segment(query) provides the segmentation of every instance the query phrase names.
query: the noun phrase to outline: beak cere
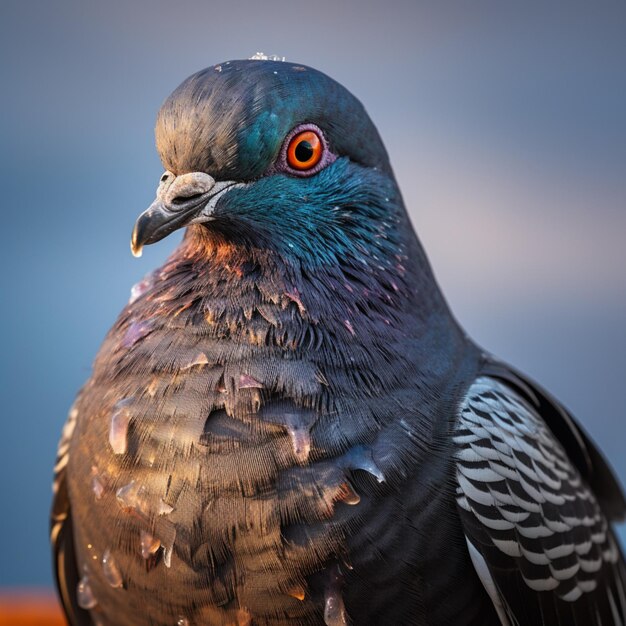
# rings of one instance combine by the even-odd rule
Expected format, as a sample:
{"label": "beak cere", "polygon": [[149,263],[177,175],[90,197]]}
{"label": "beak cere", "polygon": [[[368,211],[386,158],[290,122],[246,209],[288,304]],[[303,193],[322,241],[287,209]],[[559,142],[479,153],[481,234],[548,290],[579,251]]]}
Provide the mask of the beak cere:
{"label": "beak cere", "polygon": [[218,199],[227,189],[239,184],[232,181],[216,182],[212,176],[202,172],[194,172],[176,176],[170,172],[165,172],[161,178],[155,200],[145,212],[140,215],[135,224],[131,239],[131,252],[136,257],[141,256],[143,246],[159,241],[174,231],[194,221],[209,221]]}
{"label": "beak cere", "polygon": [[192,197],[204,194],[210,191],[214,187],[216,180],[208,174],[201,172],[195,172],[181,175],[176,177],[170,172],[165,172],[161,179],[157,195],[161,189],[164,202],[169,205],[184,201]]}

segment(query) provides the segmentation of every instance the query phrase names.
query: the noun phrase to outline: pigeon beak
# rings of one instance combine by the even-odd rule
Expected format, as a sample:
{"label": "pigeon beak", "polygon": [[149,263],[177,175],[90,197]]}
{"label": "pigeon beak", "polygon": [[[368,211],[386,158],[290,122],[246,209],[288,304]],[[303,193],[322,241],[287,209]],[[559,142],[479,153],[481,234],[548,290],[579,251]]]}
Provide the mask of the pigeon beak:
{"label": "pigeon beak", "polygon": [[233,181],[216,182],[211,176],[202,172],[195,172],[176,176],[170,172],[165,172],[161,178],[155,201],[150,206],[137,220],[132,233],[130,245],[133,256],[141,257],[143,246],[157,242],[176,230],[191,223],[210,221],[218,200],[229,188],[242,185]]}

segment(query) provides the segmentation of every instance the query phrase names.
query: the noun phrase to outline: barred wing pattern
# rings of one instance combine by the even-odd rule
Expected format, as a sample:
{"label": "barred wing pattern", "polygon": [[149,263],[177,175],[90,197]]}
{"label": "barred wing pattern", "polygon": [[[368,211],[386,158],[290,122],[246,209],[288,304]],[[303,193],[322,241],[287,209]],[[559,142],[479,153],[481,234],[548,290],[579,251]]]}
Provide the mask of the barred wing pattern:
{"label": "barred wing pattern", "polygon": [[473,564],[493,602],[503,624],[626,624],[626,578],[623,558],[610,527],[594,496],[542,419],[521,397],[499,381],[481,376],[470,387],[462,404],[454,440],[457,447],[456,460],[457,502]]}

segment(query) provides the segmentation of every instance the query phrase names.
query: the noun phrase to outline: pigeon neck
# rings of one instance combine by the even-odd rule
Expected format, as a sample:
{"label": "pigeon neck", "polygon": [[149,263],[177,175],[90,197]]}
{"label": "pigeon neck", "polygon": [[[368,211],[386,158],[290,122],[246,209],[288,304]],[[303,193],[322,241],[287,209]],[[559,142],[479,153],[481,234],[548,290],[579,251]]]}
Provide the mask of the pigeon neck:
{"label": "pigeon neck", "polygon": [[375,259],[357,263],[349,259],[339,265],[319,266],[314,272],[304,268],[291,259],[285,259],[272,250],[252,247],[237,243],[203,227],[197,225],[188,229],[185,239],[166,266],[166,274],[181,276],[184,271],[192,272],[195,280],[194,292],[203,300],[203,307],[210,309],[215,300],[233,316],[238,316],[240,311],[265,310],[270,306],[284,312],[298,329],[303,342],[309,334],[304,330],[310,327],[312,333],[322,332],[326,338],[334,337],[339,345],[395,345],[420,355],[420,363],[413,362],[413,368],[428,360],[427,352],[436,342],[439,353],[455,353],[466,342],[465,335],[455,322],[435,281],[422,248],[412,232],[402,248],[404,254],[396,256],[391,264],[383,266]]}

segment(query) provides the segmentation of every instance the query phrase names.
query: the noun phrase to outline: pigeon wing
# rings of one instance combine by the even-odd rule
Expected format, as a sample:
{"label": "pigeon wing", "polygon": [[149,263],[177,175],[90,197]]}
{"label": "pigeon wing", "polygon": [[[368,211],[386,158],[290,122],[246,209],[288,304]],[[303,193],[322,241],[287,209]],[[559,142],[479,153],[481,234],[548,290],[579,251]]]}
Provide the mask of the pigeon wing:
{"label": "pigeon wing", "polygon": [[53,561],[57,590],[69,624],[73,626],[93,626],[89,612],[79,607],[77,600],[77,586],[80,579],[75,555],[70,502],[67,488],[66,473],[69,457],[70,441],[76,425],[77,417],[76,404],[70,412],[62,433],[58,448],[54,474],[53,490],[54,494],[50,520],[50,532],[53,555]]}
{"label": "pigeon wing", "polygon": [[482,366],[482,373],[498,380],[521,396],[545,422],[552,433],[565,450],[569,458],[593,492],[602,510],[609,521],[624,521],[626,517],[626,497],[611,468],[596,445],[568,411],[542,387],[509,365],[495,360],[490,360]]}
{"label": "pigeon wing", "polygon": [[593,492],[562,446],[532,404],[510,386],[490,376],[482,376],[471,385],[461,405],[454,437],[456,448],[456,497],[469,552],[476,571],[491,598],[503,624],[626,624],[626,571],[623,558],[606,516]]}

